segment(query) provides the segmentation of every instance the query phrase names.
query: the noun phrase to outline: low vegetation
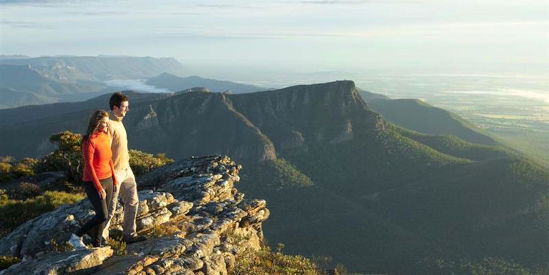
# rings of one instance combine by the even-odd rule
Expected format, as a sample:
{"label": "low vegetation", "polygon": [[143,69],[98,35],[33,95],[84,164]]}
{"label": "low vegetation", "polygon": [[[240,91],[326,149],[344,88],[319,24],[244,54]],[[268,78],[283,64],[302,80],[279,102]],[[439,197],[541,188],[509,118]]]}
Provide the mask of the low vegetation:
{"label": "low vegetation", "polygon": [[258,251],[251,250],[247,250],[242,253],[236,258],[235,267],[231,270],[230,274],[236,275],[245,274],[255,275],[272,274],[323,274],[318,268],[311,260],[299,255],[294,256],[290,255],[285,255],[282,251],[284,247],[284,244],[279,244],[276,251],[273,251],[267,246]]}
{"label": "low vegetation", "polygon": [[35,167],[37,160],[30,158],[26,158],[18,162],[14,158],[10,156],[0,157],[0,182],[3,182],[22,177],[27,176],[33,176],[35,173]]}
{"label": "low vegetation", "polygon": [[527,268],[512,261],[503,259],[498,257],[489,257],[481,260],[475,261],[464,259],[457,261],[439,259],[426,263],[430,267],[430,271],[434,274],[470,274],[474,275],[493,274],[520,275],[536,275],[549,274],[549,266],[542,267],[542,266],[532,269]]}
{"label": "low vegetation", "polygon": [[6,188],[6,194],[9,198],[17,200],[23,200],[35,197],[43,193],[42,192],[41,188],[36,184],[27,182],[19,182],[14,184],[13,184]]}
{"label": "low vegetation", "polygon": [[165,154],[158,154],[154,155],[136,150],[131,149],[129,153],[130,155],[130,165],[135,176],[139,176],[148,173],[154,169],[174,162],[174,159],[167,158]]}
{"label": "low vegetation", "polygon": [[81,139],[81,135],[69,131],[65,131],[60,133],[50,136],[50,142],[56,145],[57,149],[43,158],[37,163],[36,168],[37,172],[56,171],[64,171],[68,182],[78,183],[81,178],[83,166],[82,168]]}
{"label": "low vegetation", "polygon": [[5,194],[0,195],[0,219],[2,222],[0,226],[0,237],[4,236],[21,224],[46,212],[51,211],[64,204],[72,204],[84,198],[84,194],[80,193],[73,194],[71,193],[56,191],[46,191],[44,194],[30,199],[20,200],[11,199]]}
{"label": "low vegetation", "polygon": [[118,256],[122,256],[127,255],[127,244],[122,239],[122,234],[114,236],[112,234],[107,241],[107,243],[113,250],[113,254]]}
{"label": "low vegetation", "polygon": [[[21,224],[46,212],[51,211],[63,204],[76,202],[86,197],[80,187],[82,172],[81,135],[69,131],[65,131],[51,136],[49,141],[56,145],[56,150],[40,159],[27,158],[17,161],[12,157],[8,156],[0,158],[0,221],[0,237],[4,236]],[[163,154],[154,155],[130,149],[130,164],[136,176],[146,173],[156,168],[174,162]],[[43,187],[39,186],[33,176],[50,171],[64,171],[65,177],[60,184]]]}
{"label": "low vegetation", "polygon": [[8,267],[21,261],[19,258],[10,256],[0,256],[0,270],[7,269]]}
{"label": "low vegetation", "polygon": [[311,187],[315,184],[313,182],[308,176],[301,172],[292,164],[284,159],[280,158],[273,160],[268,160],[250,165],[246,166],[242,171],[241,174],[243,184],[241,186],[246,193],[250,192],[257,197],[263,197],[265,196],[264,192],[271,192],[267,190],[285,190],[295,188]]}
{"label": "low vegetation", "polygon": [[50,252],[62,252],[71,251],[75,248],[72,245],[67,242],[59,244],[55,239],[51,239],[49,242],[49,246]]}
{"label": "low vegetation", "polygon": [[[18,162],[13,157],[7,156],[0,158],[0,182],[4,182],[26,176],[32,176],[41,172],[54,171],[65,171],[67,181],[77,183],[81,180],[82,172],[81,135],[77,133],[72,133],[69,130],[50,136],[50,142],[56,145],[57,149],[44,157],[38,160],[30,158],[26,158]],[[136,150],[130,150],[130,165],[135,175],[138,176],[147,173],[156,168],[168,164],[173,163],[173,159],[167,158],[165,154],[160,154],[154,155]]]}

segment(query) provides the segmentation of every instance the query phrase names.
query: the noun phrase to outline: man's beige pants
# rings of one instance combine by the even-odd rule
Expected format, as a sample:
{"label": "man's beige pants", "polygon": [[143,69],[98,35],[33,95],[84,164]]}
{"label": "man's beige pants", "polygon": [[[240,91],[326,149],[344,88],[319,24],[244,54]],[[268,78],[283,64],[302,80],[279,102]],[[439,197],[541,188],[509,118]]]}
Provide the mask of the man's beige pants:
{"label": "man's beige pants", "polygon": [[123,232],[124,236],[136,236],[136,220],[138,204],[138,197],[135,177],[130,167],[125,169],[115,170],[116,178],[119,184],[116,191],[113,194],[111,208],[108,209],[108,214],[107,223],[103,232],[103,236],[106,240],[109,235],[109,231],[110,223],[114,213],[114,211],[117,207],[119,193],[121,197],[124,209],[123,226]]}

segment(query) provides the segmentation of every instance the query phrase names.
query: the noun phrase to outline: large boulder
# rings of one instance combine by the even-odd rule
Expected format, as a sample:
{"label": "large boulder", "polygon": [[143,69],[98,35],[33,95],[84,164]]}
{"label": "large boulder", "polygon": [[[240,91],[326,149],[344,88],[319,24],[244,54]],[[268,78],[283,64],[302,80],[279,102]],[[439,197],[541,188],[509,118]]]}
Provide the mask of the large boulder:
{"label": "large boulder", "polygon": [[[87,199],[81,201],[72,205],[63,205],[53,211],[44,214],[18,227],[0,241],[0,255],[6,255],[24,258],[31,257],[51,249],[53,243],[63,244],[69,239],[71,234],[77,231],[81,226],[95,215],[91,205]],[[154,192],[147,190],[139,192],[140,202],[141,209],[137,221],[140,229],[148,229],[165,222],[168,221],[171,216],[180,215],[185,212],[179,211],[170,212],[170,208],[180,207],[181,203],[173,198],[171,194],[163,192]],[[123,218],[123,209],[120,205],[114,215],[112,228],[120,227],[120,224]]]}
{"label": "large boulder", "polygon": [[11,266],[7,269],[0,272],[1,275],[8,274],[65,274],[69,273],[74,274],[88,274],[98,270],[103,261],[113,254],[113,250],[109,247],[103,247],[84,250],[59,252],[44,254],[36,258],[27,260],[15,265]]}

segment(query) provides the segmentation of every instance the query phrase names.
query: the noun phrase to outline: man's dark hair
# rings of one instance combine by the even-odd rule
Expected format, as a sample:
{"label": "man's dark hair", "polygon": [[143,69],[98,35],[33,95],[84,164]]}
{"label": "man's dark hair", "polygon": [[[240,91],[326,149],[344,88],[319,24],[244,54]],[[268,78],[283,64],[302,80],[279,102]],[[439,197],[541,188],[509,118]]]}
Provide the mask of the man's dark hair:
{"label": "man's dark hair", "polygon": [[111,96],[109,101],[110,109],[113,110],[114,106],[120,107],[121,103],[125,101],[129,101],[127,96],[124,93],[120,92],[116,92]]}

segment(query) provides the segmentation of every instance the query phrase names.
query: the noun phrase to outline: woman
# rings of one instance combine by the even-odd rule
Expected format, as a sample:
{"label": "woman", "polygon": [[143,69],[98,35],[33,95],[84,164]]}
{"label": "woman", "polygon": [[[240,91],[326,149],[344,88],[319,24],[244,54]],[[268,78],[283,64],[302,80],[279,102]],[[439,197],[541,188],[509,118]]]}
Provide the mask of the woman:
{"label": "woman", "polygon": [[87,232],[93,229],[92,237],[93,241],[92,244],[96,247],[102,246],[102,233],[107,218],[113,192],[117,184],[112,159],[111,144],[111,140],[108,134],[108,126],[109,114],[103,110],[96,110],[89,120],[87,131],[82,140],[82,151],[84,164],[84,168],[82,180],[86,194],[96,213],[94,217],[85,224],[82,227],[76,234],[72,234],[69,243],[77,249],[85,248],[81,237]]}

